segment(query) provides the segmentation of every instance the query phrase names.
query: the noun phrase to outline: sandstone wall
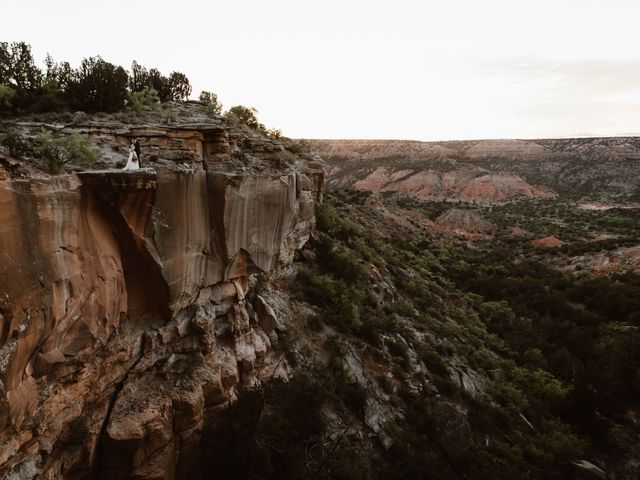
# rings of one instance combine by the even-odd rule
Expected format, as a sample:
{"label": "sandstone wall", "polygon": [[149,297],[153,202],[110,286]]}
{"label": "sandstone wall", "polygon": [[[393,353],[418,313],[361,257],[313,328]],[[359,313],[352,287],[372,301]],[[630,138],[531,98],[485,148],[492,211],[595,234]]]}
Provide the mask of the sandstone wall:
{"label": "sandstone wall", "polygon": [[[295,250],[305,243],[315,223],[313,202],[323,184],[321,172],[302,173],[293,169],[280,174],[243,175],[194,169],[187,171],[92,172],[32,180],[5,180],[0,183],[0,478],[175,478],[185,474],[201,431],[234,396],[234,386],[255,379],[255,363],[268,361],[270,327],[265,331],[253,306],[246,299],[249,274],[272,270],[292,260]],[[215,154],[212,141],[195,150]]]}

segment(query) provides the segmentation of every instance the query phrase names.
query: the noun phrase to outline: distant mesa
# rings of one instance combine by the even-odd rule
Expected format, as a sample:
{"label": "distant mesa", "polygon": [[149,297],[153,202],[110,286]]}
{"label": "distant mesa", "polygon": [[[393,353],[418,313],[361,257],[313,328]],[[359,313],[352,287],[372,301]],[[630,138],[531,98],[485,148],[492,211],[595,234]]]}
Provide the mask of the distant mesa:
{"label": "distant mesa", "polygon": [[640,144],[640,137],[613,137],[609,138],[578,138],[523,140],[477,140],[429,142],[390,140],[309,140],[310,147],[327,161],[330,189],[349,188],[379,192],[398,192],[422,201],[455,201],[494,204],[523,200],[553,198],[559,196],[586,201],[598,198],[599,193],[605,191],[618,201],[627,199],[636,201],[640,192],[640,178],[637,173]]}
{"label": "distant mesa", "polygon": [[548,157],[551,152],[548,148],[538,143],[532,141],[514,140],[482,140],[465,151],[464,155],[468,158],[472,159],[496,157],[530,160],[538,160]]}

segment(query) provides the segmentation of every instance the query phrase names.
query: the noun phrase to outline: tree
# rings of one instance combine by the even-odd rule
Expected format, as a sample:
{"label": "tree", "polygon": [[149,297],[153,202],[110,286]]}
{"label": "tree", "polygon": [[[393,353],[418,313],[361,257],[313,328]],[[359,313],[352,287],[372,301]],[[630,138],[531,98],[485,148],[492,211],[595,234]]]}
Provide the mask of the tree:
{"label": "tree", "polygon": [[11,56],[9,48],[9,44],[6,42],[0,42],[0,84],[4,85],[8,84],[10,76],[11,68]]}
{"label": "tree", "polygon": [[257,111],[254,107],[249,108],[241,105],[237,105],[230,108],[225,114],[226,118],[233,123],[238,124],[242,124],[247,126],[253,129],[257,129],[262,125],[258,122],[257,115]]}
{"label": "tree", "polygon": [[42,78],[42,73],[39,68],[35,65],[30,46],[24,42],[12,43],[11,49],[10,70],[10,83],[12,82],[19,92],[34,93],[41,84]]}
{"label": "tree", "polygon": [[149,73],[146,68],[140,65],[134,60],[132,64],[131,71],[129,78],[129,89],[132,93],[141,91],[145,88],[152,88],[150,85],[150,77]]}
{"label": "tree", "polygon": [[218,116],[221,114],[223,105],[218,100],[217,94],[207,91],[202,91],[199,96],[200,101],[206,104],[207,108],[207,113],[211,116]]}
{"label": "tree", "polygon": [[131,70],[131,75],[129,78],[129,88],[131,92],[139,92],[147,88],[152,89],[156,91],[161,102],[185,100],[191,95],[192,88],[188,79],[185,75],[179,72],[172,72],[169,77],[163,76],[160,71],[154,68],[149,70],[134,61]]}
{"label": "tree", "polygon": [[41,86],[38,91],[33,103],[30,109],[42,112],[63,110],[68,107],[65,92],[71,80],[72,70],[68,62],[64,62],[59,64],[55,62],[51,55],[48,54],[45,60],[46,69]]}
{"label": "tree", "polygon": [[42,73],[39,68],[35,65],[31,51],[31,47],[27,44],[23,42],[17,42],[10,45],[5,42],[0,43],[0,84],[7,86],[13,89],[14,93],[11,102],[11,106],[18,109],[22,109],[28,107],[36,95],[42,83]]}
{"label": "tree", "polygon": [[105,61],[99,56],[83,60],[80,68],[74,71],[67,90],[67,96],[70,104],[89,112],[103,111],[108,112],[115,112],[124,108],[127,97],[128,76],[126,71],[121,67]]}
{"label": "tree", "polygon": [[185,75],[179,72],[172,72],[168,80],[169,100],[178,101],[183,100],[187,100],[191,94],[192,88],[188,79]]}
{"label": "tree", "polygon": [[161,102],[169,101],[168,79],[161,74],[156,68],[151,68],[148,73],[147,86],[157,91]]}

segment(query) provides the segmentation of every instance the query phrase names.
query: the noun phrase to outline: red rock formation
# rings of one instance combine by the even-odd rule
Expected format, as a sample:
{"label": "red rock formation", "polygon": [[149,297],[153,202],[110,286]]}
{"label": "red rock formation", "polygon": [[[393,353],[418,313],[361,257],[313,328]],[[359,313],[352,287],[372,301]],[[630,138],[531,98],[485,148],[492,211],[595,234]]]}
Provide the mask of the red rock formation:
{"label": "red rock formation", "polygon": [[[215,412],[234,398],[234,386],[254,377],[254,363],[265,359],[271,342],[245,297],[250,273],[272,270],[292,260],[295,250],[305,243],[315,223],[313,202],[321,187],[322,173],[297,164],[287,170],[240,175],[213,168],[208,171],[199,166],[188,171],[169,170],[129,172],[111,171],[72,174],[38,180],[2,180],[0,189],[0,477],[14,472],[20,478],[181,478],[192,464],[191,457],[205,423],[215,420]],[[195,133],[175,130],[173,138],[181,137],[196,152],[201,152]],[[213,149],[210,142],[203,142],[201,162]],[[91,133],[112,142],[108,130]],[[210,133],[198,133],[204,140]]]}
{"label": "red rock formation", "polygon": [[396,171],[390,171],[387,167],[379,166],[364,179],[354,182],[353,187],[360,190],[400,192],[414,198],[438,200],[453,200],[502,202],[522,198],[532,198],[537,197],[544,198],[556,196],[552,192],[531,186],[520,177],[514,174],[498,173],[487,173],[481,170],[468,172],[458,171],[439,172],[434,170],[415,171],[404,169]]}

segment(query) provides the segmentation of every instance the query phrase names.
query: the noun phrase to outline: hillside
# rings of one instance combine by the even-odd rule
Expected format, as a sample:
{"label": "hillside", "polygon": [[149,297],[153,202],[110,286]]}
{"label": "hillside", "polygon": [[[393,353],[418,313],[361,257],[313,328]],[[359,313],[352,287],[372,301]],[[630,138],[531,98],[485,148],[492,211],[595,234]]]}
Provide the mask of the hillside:
{"label": "hillside", "polygon": [[[289,383],[265,385],[242,393],[237,404],[227,412],[223,429],[208,439],[205,465],[224,477],[396,479],[417,478],[458,479],[558,479],[635,478],[638,473],[638,369],[640,276],[627,271],[608,277],[586,275],[583,270],[563,274],[549,262],[574,257],[589,247],[601,252],[607,245],[577,241],[549,250],[532,245],[533,234],[514,232],[504,224],[504,212],[456,210],[448,205],[408,201],[355,190],[339,190],[329,193],[318,212],[317,231],[292,266],[293,274],[265,286],[270,295],[287,293],[294,315],[285,314],[288,336],[283,355],[297,371]],[[638,235],[637,216],[627,217],[629,233]],[[592,227],[608,229],[605,219],[592,216]],[[583,219],[568,220],[575,226]]]}
{"label": "hillside", "polygon": [[558,195],[574,199],[600,199],[605,194],[607,198],[640,199],[640,182],[637,171],[640,160],[640,140],[636,137],[541,140],[497,140],[438,142],[356,140],[309,140],[310,145],[327,160],[331,185],[376,191],[399,191],[412,197],[431,200],[474,201],[486,203],[511,201],[523,198],[542,198]]}

